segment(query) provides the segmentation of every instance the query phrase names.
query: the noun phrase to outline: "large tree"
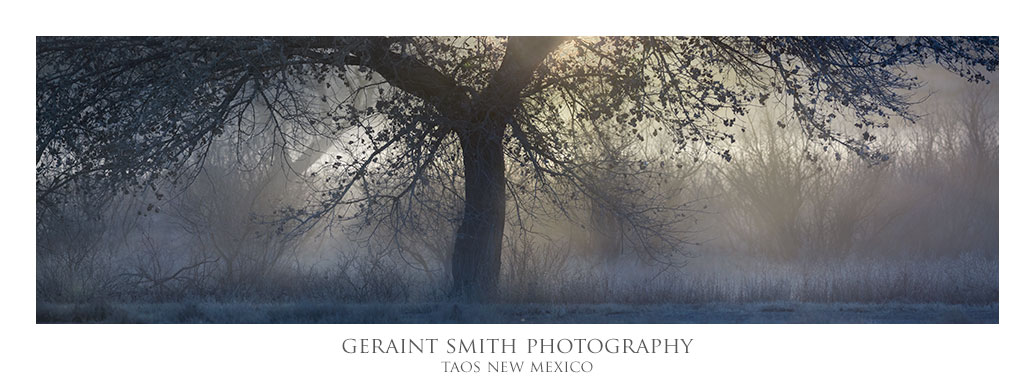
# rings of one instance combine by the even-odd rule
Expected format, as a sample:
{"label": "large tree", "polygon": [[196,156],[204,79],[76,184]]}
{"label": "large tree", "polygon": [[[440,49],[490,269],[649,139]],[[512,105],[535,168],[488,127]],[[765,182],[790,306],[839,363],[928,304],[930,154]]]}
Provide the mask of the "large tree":
{"label": "large tree", "polygon": [[[463,206],[451,259],[454,294],[473,299],[492,298],[498,285],[508,189],[506,167],[518,168],[542,182],[564,179],[578,184],[592,177],[578,155],[580,131],[646,140],[659,136],[672,144],[673,156],[692,145],[703,147],[728,160],[739,127],[738,118],[769,99],[783,103],[807,136],[845,148],[875,162],[888,156],[871,147],[873,127],[896,115],[910,119],[911,93],[922,84],[908,73],[909,66],[936,63],[973,81],[984,81],[982,73],[998,67],[998,39],[949,37],[561,37],[461,38],[445,37],[117,38],[46,37],[37,39],[37,214],[75,190],[144,191],[158,180],[189,181],[215,139],[250,143],[249,138],[268,134],[270,147],[245,151],[283,151],[286,159],[302,159],[316,149],[336,148],[323,164],[330,174],[320,173],[325,192],[312,204],[283,211],[284,225],[292,232],[336,216],[336,206],[394,204],[421,189],[435,168],[453,161],[463,169]],[[853,122],[857,129],[833,130],[834,120]]]}

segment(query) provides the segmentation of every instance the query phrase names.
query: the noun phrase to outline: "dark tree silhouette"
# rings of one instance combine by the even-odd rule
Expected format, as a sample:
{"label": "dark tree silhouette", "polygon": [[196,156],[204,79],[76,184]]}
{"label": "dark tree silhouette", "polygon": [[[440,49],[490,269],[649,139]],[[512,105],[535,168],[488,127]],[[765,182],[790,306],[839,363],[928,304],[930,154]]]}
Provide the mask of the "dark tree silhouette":
{"label": "dark tree silhouette", "polygon": [[[338,140],[344,153],[325,163],[335,175],[324,180],[326,190],[318,202],[283,212],[286,231],[303,230],[334,214],[338,205],[393,205],[421,188],[437,164],[455,159],[463,166],[463,210],[451,256],[454,294],[477,300],[493,298],[498,282],[507,195],[506,165],[523,168],[538,178],[579,181],[587,177],[573,155],[573,126],[609,126],[610,134],[641,139],[662,134],[679,151],[696,142],[729,161],[731,154],[722,143],[734,143],[738,117],[771,98],[787,104],[808,137],[845,147],[868,160],[879,161],[886,156],[869,145],[874,138],[867,130],[893,116],[912,118],[908,91],[921,85],[905,71],[908,66],[936,63],[973,81],[984,81],[981,70],[992,71],[998,67],[998,39],[981,37],[618,37],[566,38],[553,37],[471,38],[417,37],[163,38],[41,38],[37,39],[37,208],[38,214],[73,191],[97,189],[140,193],[160,180],[189,182],[216,137],[276,136],[273,147],[256,151],[283,151],[291,160],[311,151],[320,138]],[[859,132],[837,132],[830,128],[834,119],[851,119]],[[370,189],[380,178],[395,182],[387,188]]]}

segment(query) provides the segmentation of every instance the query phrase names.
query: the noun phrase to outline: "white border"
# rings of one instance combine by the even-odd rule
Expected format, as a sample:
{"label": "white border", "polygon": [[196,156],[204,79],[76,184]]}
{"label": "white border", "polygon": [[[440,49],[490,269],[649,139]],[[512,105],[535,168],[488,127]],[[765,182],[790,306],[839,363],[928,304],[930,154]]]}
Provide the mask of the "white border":
{"label": "white border", "polygon": [[[11,216],[4,227],[7,263],[0,273],[3,297],[4,383],[346,383],[419,381],[423,383],[626,382],[646,379],[690,383],[1019,383],[1033,378],[1022,365],[1032,359],[1032,253],[1027,252],[1028,224],[1032,216],[1030,150],[1033,138],[1025,114],[1031,107],[1032,75],[1020,70],[1031,61],[1032,38],[1026,32],[1030,13],[1003,0],[976,3],[877,1],[855,2],[806,1],[800,2],[751,1],[666,4],[655,2],[470,1],[448,2],[284,2],[258,1],[234,3],[194,0],[150,3],[128,1],[23,3],[4,6],[3,107],[11,140],[3,156],[3,174],[16,183],[3,190],[5,211]],[[1002,153],[1001,205],[1007,209],[1001,218],[1001,325],[338,325],[35,325],[33,241],[32,172],[28,163],[33,121],[34,35],[162,35],[571,34],[594,35],[800,34],[965,35],[1001,35]],[[598,356],[594,373],[582,375],[448,375],[437,371],[438,356],[349,356],[339,349],[345,337],[418,338],[483,337],[536,338],[580,336],[696,338],[691,355],[669,357]]]}

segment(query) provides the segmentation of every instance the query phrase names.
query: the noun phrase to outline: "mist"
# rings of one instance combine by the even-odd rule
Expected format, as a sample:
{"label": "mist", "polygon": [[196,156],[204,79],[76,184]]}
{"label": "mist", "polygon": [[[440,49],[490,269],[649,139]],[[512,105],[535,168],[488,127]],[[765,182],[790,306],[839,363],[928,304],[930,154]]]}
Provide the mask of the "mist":
{"label": "mist", "polygon": [[[37,199],[37,322],[518,322],[567,322],[562,309],[591,309],[574,319],[583,322],[612,322],[647,305],[661,314],[647,321],[671,321],[688,306],[748,309],[749,318],[701,317],[694,322],[856,322],[838,309],[851,304],[863,312],[886,313],[888,304],[923,307],[930,313],[919,322],[982,322],[995,321],[999,286],[998,73],[986,72],[987,82],[971,82],[941,68],[915,66],[907,69],[925,84],[910,92],[912,119],[892,117],[886,126],[854,127],[852,119],[832,118],[830,126],[862,137],[868,152],[811,137],[788,103],[775,98],[752,104],[746,116],[724,128],[728,144],[709,139],[681,142],[656,123],[641,123],[636,135],[607,135],[621,123],[599,122],[572,128],[556,156],[565,162],[565,178],[538,169],[537,159],[504,144],[506,195],[497,298],[483,308],[457,299],[453,255],[465,213],[465,167],[460,141],[445,139],[433,145],[445,149],[430,158],[414,158],[411,149],[426,142],[369,147],[395,123],[376,114],[351,115],[347,124],[332,113],[383,109],[384,94],[394,92],[383,79],[351,71],[336,79],[289,83],[303,91],[298,102],[323,118],[285,116],[276,106],[251,106],[221,135],[204,144],[207,151],[184,157],[191,171],[171,178],[151,178],[141,186],[97,189],[84,182],[61,190],[59,199]],[[781,318],[821,304],[835,306],[797,318]],[[304,310],[279,318],[273,315],[286,304]],[[53,176],[38,164],[38,188]],[[574,120],[575,109],[556,116]]]}

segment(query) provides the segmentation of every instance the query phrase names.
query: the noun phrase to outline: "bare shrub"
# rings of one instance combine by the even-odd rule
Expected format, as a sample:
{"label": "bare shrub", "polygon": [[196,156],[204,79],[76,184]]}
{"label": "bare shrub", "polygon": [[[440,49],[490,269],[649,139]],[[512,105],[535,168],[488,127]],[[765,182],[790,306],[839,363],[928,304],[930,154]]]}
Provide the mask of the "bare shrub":
{"label": "bare shrub", "polygon": [[61,302],[81,302],[107,299],[120,291],[117,255],[131,220],[113,205],[111,199],[102,199],[73,195],[62,205],[55,207],[37,207],[37,210],[48,210],[48,215],[38,216],[36,236],[36,292],[38,300]]}
{"label": "bare shrub", "polygon": [[572,257],[562,252],[560,247],[545,243],[538,243],[530,237],[515,234],[505,238],[504,270],[502,276],[502,286],[505,300],[515,302],[556,302],[559,298],[558,289],[562,287],[566,280],[572,278],[573,272],[569,267]]}
{"label": "bare shrub", "polygon": [[400,302],[408,300],[412,295],[410,282],[406,269],[399,265],[390,258],[352,255],[343,254],[329,278],[337,289],[338,298],[351,302]]}

